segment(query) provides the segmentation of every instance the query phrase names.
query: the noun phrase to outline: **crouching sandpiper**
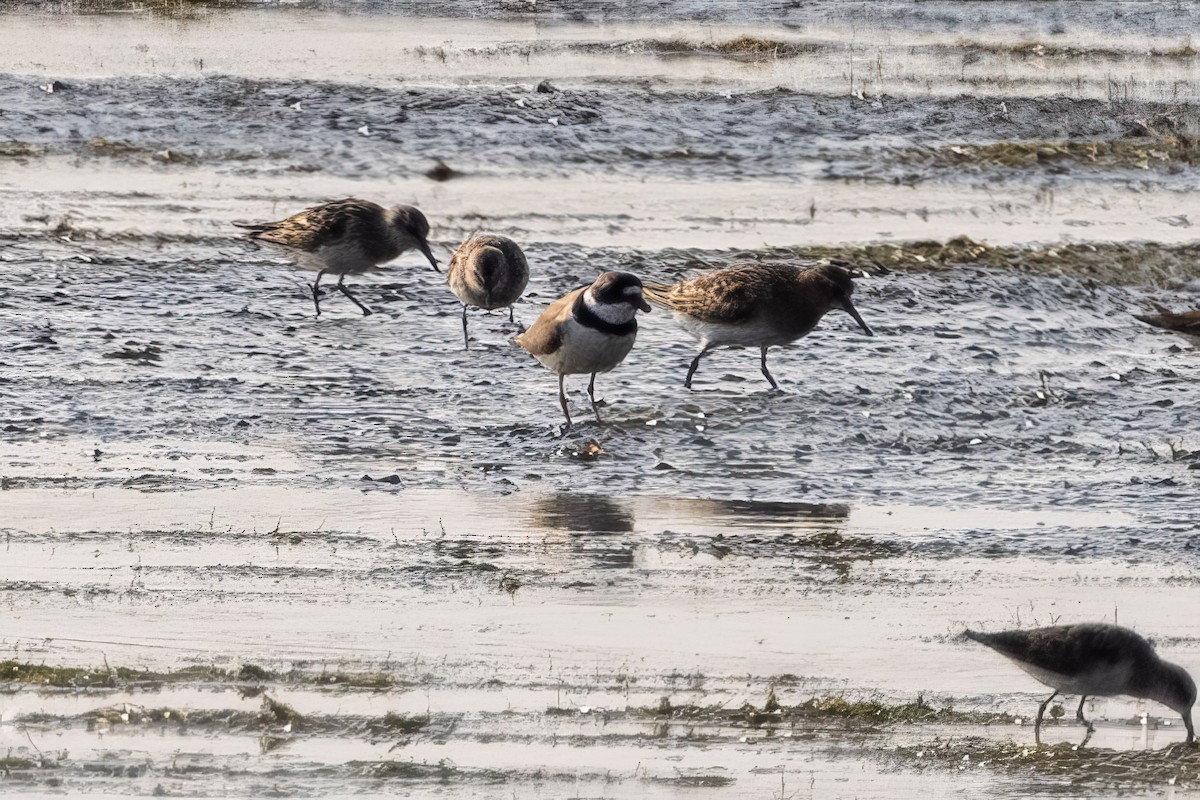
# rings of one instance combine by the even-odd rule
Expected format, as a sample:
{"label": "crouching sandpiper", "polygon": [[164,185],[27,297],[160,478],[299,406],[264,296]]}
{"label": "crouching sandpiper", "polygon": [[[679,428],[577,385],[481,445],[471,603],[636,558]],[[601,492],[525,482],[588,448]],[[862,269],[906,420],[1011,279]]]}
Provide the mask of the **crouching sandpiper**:
{"label": "crouching sandpiper", "polygon": [[1031,629],[984,633],[967,630],[964,636],[989,647],[1008,658],[1040,682],[1055,690],[1040,706],[1035,723],[1035,742],[1040,744],[1040,728],[1047,705],[1060,693],[1081,695],[1076,718],[1088,731],[1082,743],[1087,742],[1094,728],[1082,715],[1086,696],[1107,696],[1124,695],[1158,701],[1181,715],[1186,729],[1186,742],[1195,740],[1191,712],[1197,693],[1195,682],[1183,668],[1159,658],[1150,642],[1131,630],[1111,624],[1083,623]]}
{"label": "crouching sandpiper", "polygon": [[513,240],[500,235],[482,234],[470,238],[455,251],[447,269],[447,279],[452,290],[462,303],[462,324],[465,347],[469,347],[467,310],[470,305],[489,311],[508,306],[510,322],[514,320],[513,305],[521,296],[528,282],[529,272],[527,261],[521,249]]}
{"label": "crouching sandpiper", "polygon": [[636,311],[650,312],[650,307],[644,298],[642,281],[634,275],[624,272],[611,271],[604,273],[590,285],[578,288],[551,304],[528,330],[516,339],[516,343],[559,376],[559,400],[569,429],[572,423],[564,388],[564,377],[569,374],[591,374],[588,392],[596,419],[600,422],[594,391],[596,373],[610,371],[622,362],[634,345],[637,331]]}
{"label": "crouching sandpiper", "polygon": [[320,315],[320,279],[327,273],[340,276],[336,287],[367,316],[372,311],[352,295],[344,284],[345,276],[363,274],[411,249],[417,249],[424,254],[436,271],[439,266],[428,245],[429,224],[424,214],[413,206],[397,205],[387,209],[371,201],[349,198],[309,208],[280,221],[261,223],[233,223],[238,227],[249,230],[249,238],[276,246],[301,267],[319,271],[310,287],[317,317]]}
{"label": "crouching sandpiper", "polygon": [[700,349],[690,365],[685,382],[688,389],[703,356],[712,349],[725,346],[751,346],[761,348],[761,372],[775,390],[779,387],[767,367],[767,348],[792,342],[809,334],[828,311],[839,308],[850,314],[868,336],[874,335],[851,301],[854,285],[850,272],[840,266],[828,265],[808,269],[778,264],[754,264],[715,270],[670,286],[648,284],[645,296],[673,311],[675,319],[692,335],[700,340]]}

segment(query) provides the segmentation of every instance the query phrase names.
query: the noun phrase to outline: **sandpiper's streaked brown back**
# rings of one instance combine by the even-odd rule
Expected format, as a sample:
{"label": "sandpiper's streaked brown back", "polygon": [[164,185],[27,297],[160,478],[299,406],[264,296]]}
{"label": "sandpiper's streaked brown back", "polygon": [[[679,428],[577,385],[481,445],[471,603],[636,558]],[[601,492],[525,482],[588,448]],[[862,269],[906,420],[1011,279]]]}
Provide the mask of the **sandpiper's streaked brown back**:
{"label": "sandpiper's streaked brown back", "polygon": [[470,345],[467,330],[467,307],[473,306],[487,310],[508,307],[513,322],[513,305],[521,296],[528,283],[529,269],[524,253],[512,239],[495,234],[481,234],[468,239],[453,254],[447,270],[448,283],[463,305],[462,319],[464,343]]}
{"label": "sandpiper's streaked brown back", "polygon": [[1136,319],[1158,328],[1182,335],[1200,344],[1200,310],[1181,312],[1173,312],[1160,305],[1154,304],[1158,314],[1134,315]]}
{"label": "sandpiper's streaked brown back", "polygon": [[549,369],[559,375],[559,400],[569,428],[571,423],[564,387],[564,376],[570,374],[591,374],[588,391],[596,418],[600,421],[594,393],[596,373],[610,371],[622,362],[633,347],[637,331],[636,310],[650,312],[650,307],[643,297],[643,284],[634,274],[613,271],[604,273],[590,285],[578,288],[549,305],[530,328],[514,341]]}
{"label": "sandpiper's streaked brown back", "polygon": [[1083,717],[1083,706],[1087,696],[1127,695],[1157,701],[1179,713],[1184,721],[1189,743],[1195,739],[1191,711],[1196,699],[1196,685],[1185,669],[1159,658],[1150,642],[1132,630],[1111,624],[1081,623],[1038,628],[987,633],[965,630],[966,637],[992,648],[1011,660],[1036,679],[1056,691],[1040,705],[1035,727],[1035,741],[1040,742],[1040,728],[1046,707],[1057,694],[1079,694],[1081,698],[1076,717],[1079,722],[1088,726],[1087,742],[1093,727]]}
{"label": "sandpiper's streaked brown back", "polygon": [[753,346],[761,348],[761,370],[773,388],[779,388],[765,364],[768,347],[790,343],[808,334],[828,311],[840,307],[851,315],[867,335],[874,334],[858,313],[850,299],[855,287],[850,272],[840,266],[828,265],[808,269],[784,264],[750,264],[715,270],[670,286],[647,285],[646,297],[672,310],[677,321],[701,342],[700,351],[691,363],[685,383],[688,388],[701,359],[711,349],[724,346]]}
{"label": "sandpiper's streaked brown back", "polygon": [[320,312],[320,279],[327,273],[339,275],[337,287],[366,314],[372,313],[348,291],[344,284],[344,276],[361,274],[397,257],[408,249],[419,249],[437,271],[437,262],[428,245],[429,225],[424,215],[413,206],[398,205],[387,208],[372,202],[354,198],[348,198],[312,207],[279,221],[262,223],[233,223],[249,231],[250,238],[278,247],[300,266],[317,270],[317,278],[310,286],[318,316]]}

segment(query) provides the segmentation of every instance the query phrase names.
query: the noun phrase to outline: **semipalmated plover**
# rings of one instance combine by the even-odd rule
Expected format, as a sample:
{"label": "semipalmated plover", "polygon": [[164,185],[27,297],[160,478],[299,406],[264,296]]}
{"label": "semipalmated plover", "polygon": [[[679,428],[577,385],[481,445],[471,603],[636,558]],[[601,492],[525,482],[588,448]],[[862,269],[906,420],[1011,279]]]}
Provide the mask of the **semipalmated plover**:
{"label": "semipalmated plover", "polygon": [[1131,630],[1110,624],[1084,623],[1023,630],[1012,630],[988,634],[967,630],[965,636],[993,649],[1010,659],[1037,680],[1054,689],[1054,693],[1040,705],[1035,725],[1035,741],[1040,744],[1040,727],[1047,705],[1060,693],[1082,695],[1075,718],[1089,729],[1084,744],[1090,738],[1091,726],[1082,715],[1086,696],[1126,695],[1157,701],[1180,714],[1186,727],[1187,743],[1195,739],[1191,711],[1197,692],[1195,683],[1183,668],[1160,659],[1150,642]]}
{"label": "semipalmated plover", "polygon": [[428,245],[429,223],[416,207],[401,205],[385,208],[373,202],[349,198],[312,207],[280,221],[264,223],[232,223],[238,227],[248,229],[250,238],[279,247],[301,267],[319,270],[316,279],[310,286],[317,315],[321,315],[319,282],[326,273],[339,275],[337,288],[367,315],[373,312],[349,292],[344,283],[344,276],[362,274],[410,249],[419,249],[437,271],[437,262]]}
{"label": "semipalmated plover", "polygon": [[609,371],[621,363],[633,346],[637,331],[636,310],[650,312],[650,307],[644,298],[642,282],[630,273],[611,271],[603,274],[589,286],[580,287],[551,304],[525,333],[515,339],[516,343],[559,376],[559,400],[569,428],[572,424],[564,388],[564,377],[569,374],[591,374],[588,392],[598,423],[600,419],[595,402],[594,387],[596,373]]}
{"label": "semipalmated plover", "polygon": [[1150,315],[1134,315],[1136,319],[1151,325],[1183,336],[1195,344],[1200,345],[1200,310],[1185,312],[1172,312],[1160,305],[1154,304],[1158,314]]}
{"label": "semipalmated plover", "polygon": [[452,256],[447,271],[448,283],[463,305],[462,323],[465,346],[469,346],[467,327],[467,307],[472,306],[488,310],[509,306],[511,323],[513,319],[513,305],[523,292],[528,282],[529,272],[527,261],[521,249],[509,238],[499,235],[483,234],[472,237],[461,245]]}
{"label": "semipalmated plover", "polygon": [[808,334],[828,311],[839,307],[851,315],[868,336],[874,334],[850,301],[854,286],[850,272],[839,266],[828,265],[808,269],[776,264],[753,264],[715,270],[670,286],[647,286],[645,294],[649,299],[672,310],[675,318],[691,334],[700,340],[700,350],[691,363],[685,381],[688,388],[703,356],[711,349],[724,346],[755,346],[761,349],[761,371],[774,390],[779,387],[767,367],[767,351],[770,346],[788,344]]}

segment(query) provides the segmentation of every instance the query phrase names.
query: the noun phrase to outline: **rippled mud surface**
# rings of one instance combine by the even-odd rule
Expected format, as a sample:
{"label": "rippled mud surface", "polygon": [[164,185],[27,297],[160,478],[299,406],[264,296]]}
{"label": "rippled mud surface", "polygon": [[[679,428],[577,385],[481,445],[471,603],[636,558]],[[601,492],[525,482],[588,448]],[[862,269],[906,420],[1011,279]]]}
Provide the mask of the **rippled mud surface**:
{"label": "rippled mud surface", "polygon": [[[1031,749],[1041,685],[959,635],[961,630],[1101,619],[1135,627],[1193,673],[1200,667],[1197,392],[1200,352],[1132,318],[1154,306],[1199,308],[1196,9],[1180,3],[745,3],[605,4],[577,2],[402,6],[151,3],[13,4],[0,19],[0,429],[0,792],[18,796],[866,797],[1197,796],[1200,764],[1166,708],[1126,698],[1089,700],[1099,731],[1082,751],[1068,701],[1043,750]],[[875,338],[835,312],[808,339],[770,354],[782,392],[769,392],[753,351],[719,351],[706,357],[690,393],[681,386],[694,346],[659,308],[643,318],[631,357],[597,382],[603,425],[589,418],[582,379],[568,381],[578,428],[563,432],[552,376],[509,342],[552,298],[610,268],[665,282],[747,259],[814,265],[833,258],[864,266],[855,299]],[[440,258],[475,230],[504,232],[522,243],[534,274],[515,317],[473,313],[464,350],[457,300],[417,255],[350,282],[373,316],[334,296],[314,319],[304,274],[236,236],[231,221],[270,218],[347,194],[422,207]]]}

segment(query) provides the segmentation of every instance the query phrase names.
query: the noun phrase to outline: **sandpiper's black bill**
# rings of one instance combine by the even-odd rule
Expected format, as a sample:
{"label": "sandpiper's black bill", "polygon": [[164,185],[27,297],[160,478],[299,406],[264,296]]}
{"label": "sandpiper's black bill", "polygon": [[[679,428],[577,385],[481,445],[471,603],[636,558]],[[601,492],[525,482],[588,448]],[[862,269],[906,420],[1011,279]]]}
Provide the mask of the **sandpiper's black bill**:
{"label": "sandpiper's black bill", "polygon": [[651,305],[639,294],[633,304],[640,310],[648,314],[651,310]]}
{"label": "sandpiper's black bill", "polygon": [[862,318],[848,297],[843,302],[843,307],[846,312],[850,314],[868,336],[874,335],[872,330]]}
{"label": "sandpiper's black bill", "polygon": [[430,262],[435,271],[439,272],[438,263],[433,254],[427,242],[422,241],[418,246]]}

